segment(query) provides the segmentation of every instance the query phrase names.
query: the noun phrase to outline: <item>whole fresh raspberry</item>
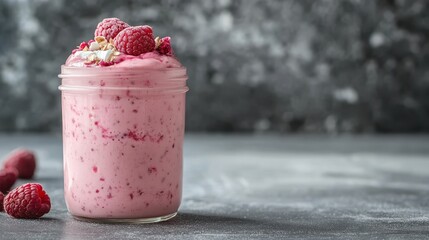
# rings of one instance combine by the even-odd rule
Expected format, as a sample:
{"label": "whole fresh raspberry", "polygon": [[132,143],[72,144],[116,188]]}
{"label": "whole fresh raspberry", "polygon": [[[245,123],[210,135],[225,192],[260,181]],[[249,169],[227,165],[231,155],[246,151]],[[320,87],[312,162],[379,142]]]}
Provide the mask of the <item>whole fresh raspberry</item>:
{"label": "whole fresh raspberry", "polygon": [[4,169],[0,170],[0,192],[5,193],[10,190],[13,185],[16,181],[18,177],[18,172],[16,169],[12,168],[6,168],[8,169]]}
{"label": "whole fresh raspberry", "polygon": [[34,174],[36,166],[36,159],[34,153],[26,149],[16,149],[7,156],[5,162],[4,167],[7,168],[15,168],[18,172],[18,176],[19,178],[28,179],[32,178]]}
{"label": "whole fresh raspberry", "polygon": [[146,26],[142,26],[130,27],[123,30],[116,36],[114,40],[114,44],[117,50],[125,54],[137,56],[141,54],[153,51],[155,48],[155,42],[153,36],[151,27],[144,25]]}
{"label": "whole fresh raspberry", "polygon": [[104,19],[98,24],[96,29],[94,33],[94,37],[101,36],[105,37],[105,38],[108,42],[110,39],[114,39],[118,33],[122,31],[124,29],[129,27],[130,26],[126,23],[117,18],[107,18],[105,19]]}
{"label": "whole fresh raspberry", "polygon": [[153,30],[151,26],[147,25],[141,25],[143,26],[138,26],[140,27],[148,34],[153,36]]}
{"label": "whole fresh raspberry", "polygon": [[0,193],[0,212],[3,211],[3,205],[4,195],[1,191]]}
{"label": "whole fresh raspberry", "polygon": [[41,185],[37,183],[27,183],[9,192],[4,199],[4,208],[7,214],[13,217],[18,218],[24,218],[29,219],[34,218],[38,218],[49,212],[51,207],[50,197],[48,196]]}
{"label": "whole fresh raspberry", "polygon": [[158,47],[157,50],[159,53],[164,55],[171,56],[173,55],[173,51],[171,45],[171,38],[167,36],[167,37],[162,38]]}

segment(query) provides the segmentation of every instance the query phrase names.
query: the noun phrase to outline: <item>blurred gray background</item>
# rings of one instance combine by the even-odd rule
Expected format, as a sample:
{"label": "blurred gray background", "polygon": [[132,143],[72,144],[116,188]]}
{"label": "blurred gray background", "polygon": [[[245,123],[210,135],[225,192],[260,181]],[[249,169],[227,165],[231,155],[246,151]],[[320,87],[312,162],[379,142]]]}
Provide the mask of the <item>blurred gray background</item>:
{"label": "blurred gray background", "polygon": [[107,17],[118,17],[132,25],[153,25],[156,35],[172,37],[176,55],[188,69],[190,80],[187,107],[187,131],[250,132],[254,131],[281,132],[353,133],[368,132],[382,133],[393,132],[429,132],[429,1],[419,0],[283,0],[219,0],[215,1],[179,0],[126,1],[0,0],[0,131],[46,131],[57,132],[61,130],[58,74],[61,66],[76,44],[91,38],[98,22]]}

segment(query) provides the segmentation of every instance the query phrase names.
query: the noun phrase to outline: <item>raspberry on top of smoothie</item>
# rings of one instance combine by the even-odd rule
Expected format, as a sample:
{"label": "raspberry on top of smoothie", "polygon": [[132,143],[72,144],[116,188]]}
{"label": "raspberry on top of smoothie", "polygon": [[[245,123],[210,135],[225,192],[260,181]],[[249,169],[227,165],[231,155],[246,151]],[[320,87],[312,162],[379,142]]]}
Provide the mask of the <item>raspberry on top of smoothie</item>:
{"label": "raspberry on top of smoothie", "polygon": [[87,42],[83,42],[73,50],[65,65],[70,66],[99,66],[103,67],[110,66],[135,57],[140,58],[148,58],[147,53],[155,53],[149,55],[155,57],[155,55],[161,56],[172,57],[174,54],[171,46],[170,37],[159,38],[159,37],[154,38],[152,29],[149,25],[135,26],[131,26],[117,18],[107,18],[98,24],[94,34],[94,39]]}

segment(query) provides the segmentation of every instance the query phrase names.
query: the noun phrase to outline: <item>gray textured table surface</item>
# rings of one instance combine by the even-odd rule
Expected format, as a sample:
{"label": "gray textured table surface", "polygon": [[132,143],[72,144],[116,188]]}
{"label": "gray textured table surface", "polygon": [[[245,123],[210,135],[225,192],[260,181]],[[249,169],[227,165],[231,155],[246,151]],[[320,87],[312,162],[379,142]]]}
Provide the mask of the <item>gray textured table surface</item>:
{"label": "gray textured table surface", "polygon": [[9,218],[5,213],[0,213],[0,239],[179,239],[335,239],[366,239],[383,238],[398,239],[429,238],[429,137],[386,136],[380,137],[361,136],[357,137],[295,136],[258,136],[192,135],[186,137],[185,152],[184,193],[179,215],[169,222],[145,225],[115,225],[86,223],[73,220],[67,213],[63,197],[62,178],[61,139],[57,136],[36,135],[18,136],[0,135],[0,155],[2,156],[15,147],[24,146],[35,150],[39,158],[39,167],[35,181],[42,183],[51,197],[53,206],[52,211],[40,220],[20,220]]}

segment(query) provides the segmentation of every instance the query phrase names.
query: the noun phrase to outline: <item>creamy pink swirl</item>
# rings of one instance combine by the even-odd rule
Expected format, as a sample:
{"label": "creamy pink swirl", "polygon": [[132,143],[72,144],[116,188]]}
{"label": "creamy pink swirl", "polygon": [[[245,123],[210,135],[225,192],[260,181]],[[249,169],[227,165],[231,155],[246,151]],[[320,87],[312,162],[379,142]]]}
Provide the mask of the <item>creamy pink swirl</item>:
{"label": "creamy pink swirl", "polygon": [[104,66],[93,64],[86,64],[87,60],[83,58],[76,54],[71,54],[66,61],[64,65],[70,67],[99,67],[106,68],[104,67],[113,68],[137,68],[152,69],[175,68],[179,68],[183,66],[176,58],[160,54],[154,51],[142,54],[137,56],[127,55],[122,53],[113,59],[114,64],[109,66]]}

